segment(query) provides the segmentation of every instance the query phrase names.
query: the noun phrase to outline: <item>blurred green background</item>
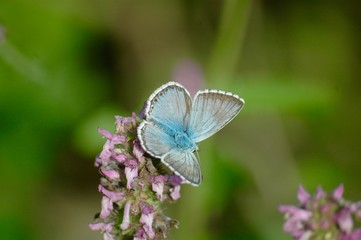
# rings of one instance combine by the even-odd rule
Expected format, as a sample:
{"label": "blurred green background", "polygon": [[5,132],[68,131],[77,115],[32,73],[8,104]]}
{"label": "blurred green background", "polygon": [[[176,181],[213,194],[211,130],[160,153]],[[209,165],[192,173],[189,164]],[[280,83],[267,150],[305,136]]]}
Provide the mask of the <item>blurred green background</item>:
{"label": "blurred green background", "polygon": [[345,184],[345,197],[351,200],[361,199],[360,185],[361,87],[361,18],[359,1],[296,1],[236,0],[184,1],[63,0],[57,1],[35,0],[2,0],[0,4],[0,227],[1,240],[29,239],[44,240],[102,239],[101,235],[88,229],[88,224],[99,210],[101,197],[97,190],[99,175],[93,164],[95,156],[101,151],[104,140],[97,132],[97,126],[113,131],[114,115],[129,116],[132,111],[138,112],[149,95],[159,86],[170,80],[180,80],[185,84],[232,91],[245,99],[246,105],[240,114],[222,131],[200,145],[200,154],[204,180],[200,187],[183,186],[181,199],[175,204],[167,206],[166,213],[180,221],[180,228],[171,232],[170,239],[255,239],[276,240],[291,239],[282,231],[283,217],[276,209],[279,204],[296,203],[296,193],[299,183],[312,192],[320,184],[327,190],[333,189],[341,182]]}

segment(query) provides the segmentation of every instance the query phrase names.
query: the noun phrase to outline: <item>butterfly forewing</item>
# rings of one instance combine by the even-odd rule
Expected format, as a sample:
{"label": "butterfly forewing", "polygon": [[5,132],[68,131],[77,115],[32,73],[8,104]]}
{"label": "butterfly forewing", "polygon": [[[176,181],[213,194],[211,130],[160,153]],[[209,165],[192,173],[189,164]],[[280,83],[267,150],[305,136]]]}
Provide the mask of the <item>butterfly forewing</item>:
{"label": "butterfly forewing", "polygon": [[202,176],[200,167],[198,161],[196,157],[192,152],[182,151],[178,151],[174,149],[162,157],[162,162],[164,163],[172,169],[175,173],[183,178],[190,183],[197,186],[199,185],[202,179]]}
{"label": "butterfly forewing", "polygon": [[171,82],[164,85],[155,91],[150,97],[148,101],[147,107],[145,112],[147,121],[151,121],[155,123],[160,127],[166,130],[175,130],[179,131],[187,128],[192,103],[189,94],[185,88],[178,84],[173,82]]}
{"label": "butterfly forewing", "polygon": [[190,121],[189,128],[192,134],[192,138],[195,142],[199,142],[209,137],[214,134],[221,129],[237,115],[244,105],[244,101],[236,95],[215,90],[206,90],[204,91],[199,91],[194,99],[191,113],[191,117]]}

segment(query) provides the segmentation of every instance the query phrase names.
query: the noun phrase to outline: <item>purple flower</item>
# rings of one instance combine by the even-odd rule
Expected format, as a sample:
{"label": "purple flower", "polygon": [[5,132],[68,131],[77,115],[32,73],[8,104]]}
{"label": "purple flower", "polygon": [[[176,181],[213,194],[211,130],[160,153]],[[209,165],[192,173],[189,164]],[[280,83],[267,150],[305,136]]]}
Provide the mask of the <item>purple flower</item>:
{"label": "purple flower", "polygon": [[180,186],[183,182],[183,181],[179,176],[175,175],[170,175],[168,178],[168,183],[172,186],[174,187],[170,188],[170,195],[173,200],[178,200],[180,197]]}
{"label": "purple flower", "polygon": [[113,203],[111,199],[105,196],[103,196],[101,204],[102,208],[101,209],[100,215],[103,219],[104,218],[108,217],[113,209]]}
{"label": "purple flower", "polygon": [[112,142],[113,146],[115,144],[120,144],[125,142],[125,136],[120,135],[116,134],[112,134],[108,131],[100,128],[98,128],[98,132],[104,136],[105,137]]}
{"label": "purple flower", "polygon": [[325,197],[326,195],[326,194],[322,188],[321,186],[318,186],[316,195],[316,199],[321,199]]}
{"label": "purple flower", "polygon": [[130,189],[131,189],[132,181],[133,183],[134,179],[138,176],[138,163],[134,160],[128,160],[123,164],[126,166],[125,169],[125,173],[127,181],[127,188]]}
{"label": "purple flower", "polygon": [[284,205],[279,206],[279,211],[285,214],[286,221],[284,225],[284,231],[287,232],[291,233],[294,237],[300,237],[305,231],[304,227],[303,227],[305,222],[312,216],[312,212],[292,206]]}
{"label": "purple flower", "polygon": [[180,177],[177,175],[170,175],[168,178],[168,183],[173,186],[177,186],[182,184],[184,182],[181,177]]}
{"label": "purple flower", "polygon": [[298,192],[298,200],[300,201],[301,205],[305,205],[309,200],[311,196],[310,195],[302,186],[300,186]]}
{"label": "purple flower", "polygon": [[154,212],[153,207],[142,202],[141,204],[141,208],[142,214],[140,219],[140,223],[144,224],[143,226],[144,230],[147,234],[150,239],[154,239],[155,235],[155,234],[152,227],[154,216]]}
{"label": "purple flower", "polygon": [[122,192],[113,192],[108,190],[101,185],[99,185],[98,190],[99,188],[99,192],[103,193],[102,204],[102,209],[100,215],[104,218],[108,217],[111,212],[113,209],[113,202],[116,202],[122,199],[124,195]]}
{"label": "purple flower", "polygon": [[173,200],[178,200],[180,197],[180,190],[181,188],[179,184],[178,186],[174,186],[176,187],[170,189],[171,194],[170,195]]}
{"label": "purple flower", "polygon": [[145,161],[144,154],[145,153],[143,148],[141,147],[140,143],[141,142],[137,139],[133,141],[134,146],[133,149],[133,154],[136,159],[141,163],[143,163]]}
{"label": "purple flower", "polygon": [[124,214],[122,224],[121,222],[120,228],[123,230],[125,230],[129,228],[130,220],[130,209],[131,205],[130,201],[128,201],[125,206],[124,210]]}
{"label": "purple flower", "polygon": [[119,163],[123,163],[127,160],[127,156],[122,154],[116,154],[112,157]]}
{"label": "purple flower", "polygon": [[93,230],[97,230],[111,232],[113,228],[113,223],[107,223],[100,222],[96,223],[93,223],[89,224],[89,227]]}
{"label": "purple flower", "polygon": [[138,229],[135,235],[133,240],[146,240],[147,238],[146,232],[145,231],[143,227],[142,227],[138,228]]}
{"label": "purple flower", "polygon": [[116,202],[120,200],[124,197],[124,193],[122,192],[115,192],[107,190],[106,188],[101,185],[99,185],[98,188],[99,192],[103,193],[104,195],[105,196],[109,198],[112,202]]}
{"label": "purple flower", "polygon": [[151,177],[150,181],[152,185],[152,189],[156,194],[159,200],[163,201],[163,197],[164,183],[167,179],[167,178],[161,175],[157,176],[155,176]]}
{"label": "purple flower", "polygon": [[344,233],[340,235],[340,240],[360,240],[361,238],[361,229],[356,229],[356,230],[348,234],[344,234]]}
{"label": "purple flower", "polygon": [[133,127],[136,125],[136,114],[134,113],[132,113],[132,117],[124,117],[118,116],[114,117],[116,118],[115,125],[116,123],[116,131],[119,133],[123,133],[127,132]]}
{"label": "purple flower", "polygon": [[102,169],[100,170],[104,176],[108,178],[113,180],[121,178],[120,177],[119,171],[114,170],[110,170]]}
{"label": "purple flower", "polygon": [[340,184],[333,192],[333,198],[337,200],[341,199],[343,195],[344,190],[343,185],[344,184]]}
{"label": "purple flower", "polygon": [[101,231],[103,234],[103,239],[106,240],[114,240],[114,239],[111,233],[113,228],[113,223],[106,223],[98,222],[100,223],[95,223],[89,224],[89,226],[92,230],[97,231]]}
{"label": "purple flower", "polygon": [[114,146],[117,144],[121,144],[125,142],[125,136],[123,136],[116,134],[112,135],[109,131],[98,128],[98,132],[108,139],[107,140],[104,146],[102,151],[99,155],[96,162],[96,166],[105,165],[110,161],[110,159],[114,153]]}
{"label": "purple flower", "polygon": [[353,222],[351,212],[346,208],[342,208],[337,214],[336,212],[335,218],[337,219],[335,219],[339,226],[342,231],[346,233],[350,233],[352,230],[353,226]]}

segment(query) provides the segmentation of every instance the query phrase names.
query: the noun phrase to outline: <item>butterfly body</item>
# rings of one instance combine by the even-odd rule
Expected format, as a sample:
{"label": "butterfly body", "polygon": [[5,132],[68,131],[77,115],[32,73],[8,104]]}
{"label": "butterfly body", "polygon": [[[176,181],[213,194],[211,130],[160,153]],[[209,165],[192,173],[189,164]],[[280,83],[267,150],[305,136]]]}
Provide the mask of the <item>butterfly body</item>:
{"label": "butterfly body", "polygon": [[194,153],[198,150],[197,143],[211,136],[222,128],[235,117],[244,105],[244,101],[236,95],[217,90],[208,90],[200,91],[195,95],[193,102],[186,88],[175,82],[170,82],[158,88],[149,98],[145,110],[145,118],[138,128],[138,137],[144,150],[152,156],[158,158],[178,175],[188,182],[196,186],[200,184],[202,176],[197,157]]}

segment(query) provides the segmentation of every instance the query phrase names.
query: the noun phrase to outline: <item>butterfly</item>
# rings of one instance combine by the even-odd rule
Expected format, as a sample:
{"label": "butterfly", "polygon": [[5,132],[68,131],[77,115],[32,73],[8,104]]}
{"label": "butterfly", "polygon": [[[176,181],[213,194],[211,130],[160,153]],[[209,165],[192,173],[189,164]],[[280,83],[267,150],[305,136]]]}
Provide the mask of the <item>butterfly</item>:
{"label": "butterfly", "polygon": [[138,127],[137,132],[138,137],[143,148],[149,155],[158,158],[176,174],[184,180],[192,185],[197,186],[202,182],[202,175],[196,154],[198,150],[197,144],[216,133],[226,125],[237,115],[244,105],[244,100],[235,94],[218,90],[206,90],[198,91],[193,100],[187,90],[181,84],[174,82],[168,82],[152,93],[147,102],[144,112],[144,119]]}

